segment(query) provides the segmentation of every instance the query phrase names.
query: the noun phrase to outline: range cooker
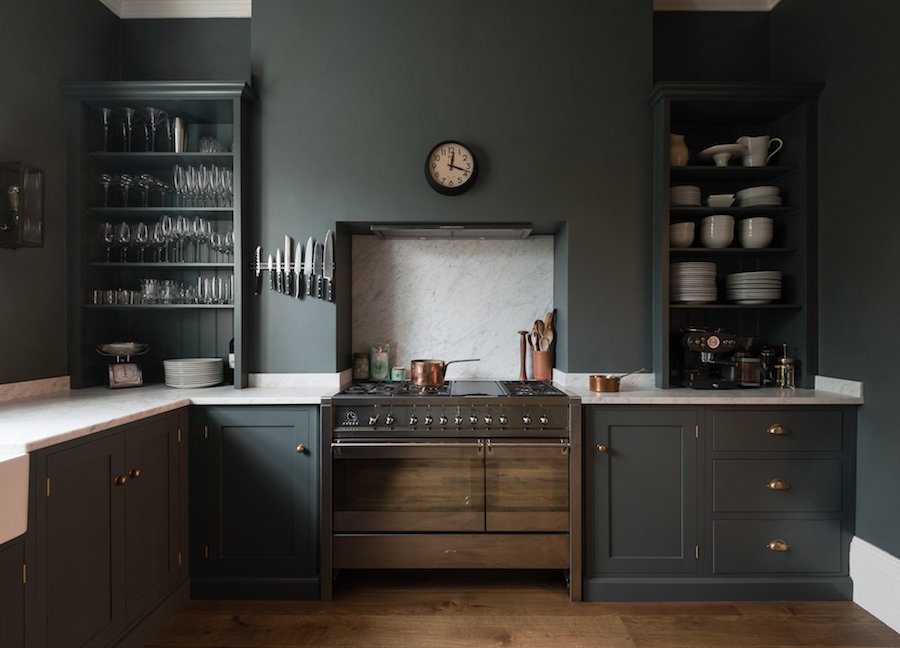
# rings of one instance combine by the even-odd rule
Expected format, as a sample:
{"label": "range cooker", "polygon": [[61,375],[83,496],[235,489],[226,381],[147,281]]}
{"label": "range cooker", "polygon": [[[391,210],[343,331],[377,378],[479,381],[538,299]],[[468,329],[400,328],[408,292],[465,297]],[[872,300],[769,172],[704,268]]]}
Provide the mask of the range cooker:
{"label": "range cooker", "polygon": [[526,381],[451,381],[438,388],[420,388],[407,382],[358,382],[322,403],[323,456],[322,521],[322,597],[330,598],[336,573],[341,569],[474,569],[561,569],[567,573],[571,598],[580,599],[581,476],[580,437],[580,402],[547,383]]}

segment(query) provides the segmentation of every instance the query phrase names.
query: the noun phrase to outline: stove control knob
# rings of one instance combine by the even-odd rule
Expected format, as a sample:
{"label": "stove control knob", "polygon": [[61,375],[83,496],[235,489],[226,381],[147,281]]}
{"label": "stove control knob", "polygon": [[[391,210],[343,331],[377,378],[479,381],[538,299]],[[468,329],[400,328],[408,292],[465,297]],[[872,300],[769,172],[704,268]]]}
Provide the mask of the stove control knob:
{"label": "stove control knob", "polygon": [[448,417],[442,414],[439,418],[439,423],[441,426],[445,426],[448,422]]}
{"label": "stove control knob", "polygon": [[539,418],[539,420],[541,424],[546,426],[549,422],[549,420],[548,416],[542,414]]}
{"label": "stove control knob", "polygon": [[456,415],[454,419],[455,424],[456,426],[460,426],[463,422],[463,417],[459,415]]}
{"label": "stove control knob", "polygon": [[429,415],[426,415],[424,419],[424,424],[427,425],[431,425],[433,422],[433,417]]}
{"label": "stove control knob", "polygon": [[471,425],[475,425],[478,421],[478,417],[473,414],[469,416],[469,421]]}
{"label": "stove control knob", "polygon": [[395,421],[395,418],[392,414],[388,414],[385,419],[385,423],[388,425],[393,425]]}
{"label": "stove control knob", "polygon": [[485,425],[491,425],[493,421],[493,417],[491,416],[486,416],[485,415],[484,420]]}
{"label": "stove control knob", "polygon": [[414,426],[418,423],[418,419],[415,415],[411,415],[409,419],[409,424],[410,426]]}
{"label": "stove control knob", "polygon": [[499,423],[502,425],[507,425],[505,424],[509,421],[508,420],[507,416],[503,415],[500,415],[499,418]]}
{"label": "stove control knob", "polygon": [[532,419],[531,419],[530,415],[525,414],[522,419],[523,423],[523,424],[527,425],[530,424]]}
{"label": "stove control knob", "polygon": [[375,416],[370,416],[369,419],[369,424],[370,426],[374,426],[376,425],[378,420],[378,416],[377,415]]}

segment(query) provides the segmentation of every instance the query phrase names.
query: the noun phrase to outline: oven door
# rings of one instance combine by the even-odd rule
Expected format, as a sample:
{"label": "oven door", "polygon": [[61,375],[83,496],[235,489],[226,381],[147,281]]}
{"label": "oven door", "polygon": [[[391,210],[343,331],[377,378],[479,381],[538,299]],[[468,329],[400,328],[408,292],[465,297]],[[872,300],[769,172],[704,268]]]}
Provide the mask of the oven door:
{"label": "oven door", "polygon": [[488,440],[485,454],[486,478],[486,529],[490,532],[565,532],[569,530],[569,443],[567,438],[540,440]]}
{"label": "oven door", "polygon": [[485,524],[484,491],[484,443],[481,439],[463,440],[418,439],[388,440],[339,440],[332,443],[333,499],[333,531],[340,533],[462,532],[483,532]]}

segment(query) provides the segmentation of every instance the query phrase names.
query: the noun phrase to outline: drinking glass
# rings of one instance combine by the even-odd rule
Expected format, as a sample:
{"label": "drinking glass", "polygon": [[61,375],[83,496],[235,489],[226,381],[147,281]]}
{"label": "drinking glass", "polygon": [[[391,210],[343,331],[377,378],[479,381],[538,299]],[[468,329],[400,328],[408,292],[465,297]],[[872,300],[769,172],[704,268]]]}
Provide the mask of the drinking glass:
{"label": "drinking glass", "polygon": [[185,178],[185,168],[180,165],[175,165],[173,172],[173,182],[176,196],[175,199],[176,206],[184,206],[186,189]]}
{"label": "drinking glass", "polygon": [[176,262],[183,263],[185,259],[184,256],[184,242],[189,233],[189,227],[186,219],[182,214],[175,217],[173,224],[173,235],[176,240]]}
{"label": "drinking glass", "polygon": [[116,241],[116,228],[112,223],[104,221],[100,226],[100,239],[104,246],[105,250],[105,256],[106,262],[110,262],[110,252]]}
{"label": "drinking glass", "polygon": [[103,207],[108,207],[108,192],[110,184],[113,182],[113,176],[106,173],[101,173],[98,179],[98,183],[102,186],[103,190]]}
{"label": "drinking glass", "polygon": [[111,124],[113,109],[108,107],[100,107],[100,111],[103,130],[103,151],[109,151],[109,128]]}
{"label": "drinking glass", "polygon": [[131,229],[130,225],[126,222],[122,222],[117,226],[116,235],[116,242],[121,246],[120,255],[120,261],[123,262],[127,261],[127,249],[132,240]]}
{"label": "drinking glass", "polygon": [[209,206],[210,184],[210,177],[209,168],[204,165],[199,165],[197,169],[197,180],[198,206],[202,207]]}
{"label": "drinking glass", "polygon": [[166,243],[165,250],[165,260],[167,263],[170,259],[169,246],[175,239],[173,233],[173,222],[171,216],[163,214],[160,219],[160,223],[162,235]]}
{"label": "drinking glass", "polygon": [[163,110],[153,107],[142,107],[143,114],[149,129],[149,142],[148,151],[155,151],[155,144],[158,128],[164,122],[168,122],[168,114]]}
{"label": "drinking glass", "polygon": [[151,187],[155,186],[156,182],[156,178],[146,173],[142,173],[137,178],[136,183],[141,191],[142,192],[141,199],[141,207],[149,207],[149,194]]}
{"label": "drinking glass", "polygon": [[233,171],[230,169],[224,169],[224,184],[225,188],[224,190],[225,202],[224,207],[229,207],[233,206]]}
{"label": "drinking glass", "polygon": [[188,197],[188,205],[194,207],[198,206],[197,202],[198,182],[198,174],[196,166],[190,165],[185,170],[185,186]]}
{"label": "drinking glass", "polygon": [[166,236],[163,232],[163,225],[159,222],[155,222],[150,234],[150,244],[156,248],[154,259],[157,263],[162,261],[162,250],[167,246],[167,240]]}
{"label": "drinking glass", "polygon": [[139,262],[144,262],[144,251],[149,243],[149,229],[146,223],[138,222],[135,227],[134,236],[134,242],[139,250]]}
{"label": "drinking glass", "polygon": [[200,262],[201,250],[201,243],[208,241],[210,225],[205,219],[198,217],[193,219],[191,226],[191,239],[195,242],[194,258],[194,262]]}
{"label": "drinking glass", "polygon": [[136,112],[134,108],[126,107],[121,109],[123,118],[122,123],[123,129],[124,149],[127,153],[132,151],[132,135]]}
{"label": "drinking glass", "polygon": [[116,177],[122,196],[122,207],[127,207],[129,203],[129,192],[133,182],[133,177],[128,174],[120,174]]}

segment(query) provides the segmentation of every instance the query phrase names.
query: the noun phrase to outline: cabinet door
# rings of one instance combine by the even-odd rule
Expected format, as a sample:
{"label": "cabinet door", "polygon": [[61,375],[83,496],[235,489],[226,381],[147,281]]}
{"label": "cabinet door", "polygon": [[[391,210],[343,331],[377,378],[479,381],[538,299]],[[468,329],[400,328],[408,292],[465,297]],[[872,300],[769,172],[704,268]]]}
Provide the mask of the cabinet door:
{"label": "cabinet door", "polygon": [[588,572],[594,575],[615,574],[683,574],[697,572],[695,552],[697,532],[697,411],[677,409],[589,407],[586,416],[586,513]]}
{"label": "cabinet door", "polygon": [[25,587],[23,581],[24,548],[25,542],[21,539],[17,539],[6,544],[0,551],[0,605],[0,646],[11,648],[21,648],[24,644]]}
{"label": "cabinet door", "polygon": [[39,587],[38,636],[37,644],[43,648],[59,648],[105,646],[124,628],[125,611],[122,593],[124,586],[123,540],[126,486],[116,481],[124,474],[124,435],[117,434],[48,454],[45,460],[46,492],[37,494],[42,498],[37,507],[38,556],[42,562],[44,580]]}
{"label": "cabinet door", "polygon": [[201,498],[206,518],[201,530],[202,536],[192,546],[202,546],[203,554],[192,562],[200,575],[236,578],[297,578],[317,574],[318,446],[317,414],[315,408],[231,407],[214,407],[205,409],[204,428],[195,432],[205,437],[200,445],[205,472],[201,478],[205,493]]}
{"label": "cabinet door", "polygon": [[180,542],[179,509],[179,415],[174,415],[149,420],[129,428],[126,435],[126,472],[128,480],[126,489],[125,548],[126,572],[126,609],[129,622],[147,611],[177,585],[180,573],[179,562]]}

